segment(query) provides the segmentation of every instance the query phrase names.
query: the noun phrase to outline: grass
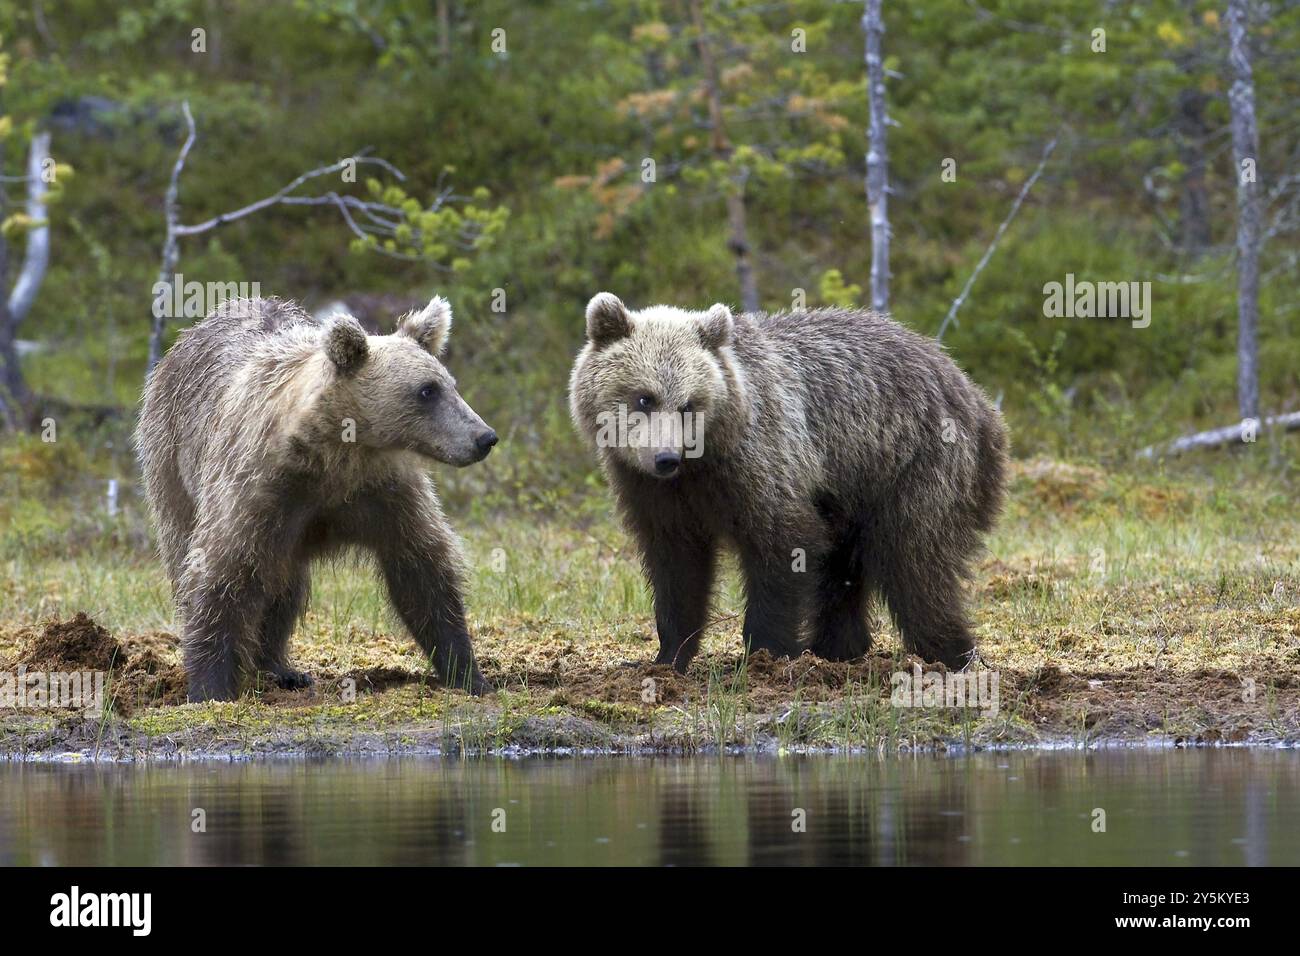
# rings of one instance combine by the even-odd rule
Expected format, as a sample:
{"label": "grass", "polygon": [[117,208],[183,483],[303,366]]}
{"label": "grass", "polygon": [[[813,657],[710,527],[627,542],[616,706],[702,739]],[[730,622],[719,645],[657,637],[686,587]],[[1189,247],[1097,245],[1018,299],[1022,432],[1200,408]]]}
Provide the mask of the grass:
{"label": "grass", "polygon": [[[624,534],[607,518],[582,527],[514,519],[462,527],[468,553],[470,625],[484,672],[500,691],[480,701],[441,688],[385,606],[379,581],[364,563],[317,567],[312,604],[292,643],[294,659],[318,679],[311,692],[256,688],[237,703],[176,706],[149,689],[89,730],[67,713],[0,711],[0,750],[45,754],[66,749],[120,753],[480,751],[551,748],[712,750],[717,748],[854,749],[1066,743],[1089,745],[1101,740],[1292,741],[1300,727],[1295,690],[1300,684],[1300,522],[1285,484],[1265,475],[1228,482],[1196,476],[1116,474],[1085,466],[1042,460],[1016,464],[1010,504],[970,587],[982,663],[1001,677],[998,712],[891,705],[891,674],[911,668],[883,611],[875,610],[877,647],[866,660],[850,664],[760,659],[745,665],[739,654],[743,600],[733,566],[727,567],[701,654],[686,677],[649,665],[657,649],[649,594]],[[157,562],[137,550],[106,555],[92,550],[65,557],[9,557],[0,576],[0,658],[16,659],[41,623],[84,611],[121,641],[126,657],[151,652],[168,669],[177,665],[169,591]]]}

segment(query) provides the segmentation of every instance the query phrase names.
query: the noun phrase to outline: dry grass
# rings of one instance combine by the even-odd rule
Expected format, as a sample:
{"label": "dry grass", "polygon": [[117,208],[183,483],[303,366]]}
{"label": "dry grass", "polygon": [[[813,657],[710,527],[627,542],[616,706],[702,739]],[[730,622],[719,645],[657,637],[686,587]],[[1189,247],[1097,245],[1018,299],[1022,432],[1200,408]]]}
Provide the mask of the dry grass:
{"label": "dry grass", "polygon": [[[1300,727],[1300,525],[1289,500],[1267,481],[1232,484],[1108,474],[1094,468],[1039,461],[1017,464],[1009,510],[971,586],[983,666],[1000,675],[999,713],[889,706],[890,676],[910,667],[883,613],[877,610],[877,649],[861,663],[759,660],[744,668],[738,652],[741,597],[734,572],[726,574],[702,654],[686,677],[648,665],[657,648],[648,595],[622,532],[607,522],[585,529],[515,520],[463,529],[471,557],[471,624],[484,672],[501,691],[479,702],[438,688],[413,643],[393,624],[370,569],[346,564],[318,568],[313,603],[293,642],[293,655],[318,681],[310,692],[256,691],[236,705],[177,706],[138,696],[156,692],[157,680],[92,728],[69,716],[23,713],[0,718],[0,746],[11,751],[100,750],[111,752],[496,749],[502,747],[697,748],[723,745],[892,748],[952,743],[1003,744],[1111,739],[1294,740]],[[177,665],[168,592],[157,564],[145,557],[131,562],[82,559],[10,564],[0,596],[0,658],[19,659],[45,622],[84,611],[122,642],[126,661],[147,652],[152,667]]]}

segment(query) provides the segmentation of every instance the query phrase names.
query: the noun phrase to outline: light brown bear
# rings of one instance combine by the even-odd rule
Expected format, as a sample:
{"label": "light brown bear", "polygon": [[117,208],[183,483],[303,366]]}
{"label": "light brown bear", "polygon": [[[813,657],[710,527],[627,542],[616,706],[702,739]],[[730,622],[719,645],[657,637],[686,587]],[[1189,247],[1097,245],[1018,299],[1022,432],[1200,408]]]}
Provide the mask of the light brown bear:
{"label": "light brown bear", "polygon": [[858,657],[871,647],[867,600],[882,595],[909,651],[956,669],[967,663],[975,647],[963,606],[963,582],[971,559],[999,513],[1004,493],[1007,437],[1000,413],[935,343],[870,310],[825,309],[789,314],[734,315],[724,304],[697,313],[663,305],[632,312],[613,294],[600,293],[586,307],[587,342],[577,359],[570,382],[571,413],[578,430],[594,444],[628,527],[638,544],[653,593],[660,648],[657,662],[686,670],[706,624],[719,546],[737,551],[748,601],[742,632],[747,650],[794,656],[804,648],[836,660]]}
{"label": "light brown bear", "polygon": [[148,379],[135,439],[162,555],[176,598],[190,700],[233,699],[253,668],[269,672],[283,686],[305,686],[311,680],[288,664],[287,644],[309,594],[308,562],[354,546],[376,557],[395,609],[444,681],[479,695],[489,689],[476,665],[463,610],[460,543],[447,523],[425,465],[431,459],[462,467],[485,458],[498,437],[458,395],[455,381],[438,359],[453,321],[449,304],[436,296],[424,310],[404,317],[393,335],[367,335],[350,315],[321,324],[292,303],[274,299],[230,300],[182,335]]}

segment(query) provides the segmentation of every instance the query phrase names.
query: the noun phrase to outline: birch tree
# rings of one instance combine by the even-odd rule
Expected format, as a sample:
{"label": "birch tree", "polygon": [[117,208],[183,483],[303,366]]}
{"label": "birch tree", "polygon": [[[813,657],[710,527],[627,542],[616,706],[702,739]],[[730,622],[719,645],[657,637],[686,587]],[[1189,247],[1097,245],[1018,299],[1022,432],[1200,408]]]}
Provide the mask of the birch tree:
{"label": "birch tree", "polygon": [[887,311],[889,306],[889,260],[890,228],[887,205],[888,187],[887,117],[882,52],[882,40],[884,29],[882,14],[882,0],[866,0],[862,23],[865,39],[865,60],[867,75],[869,110],[869,149],[866,155],[866,191],[870,214],[872,257],[870,280],[871,306],[878,311]]}
{"label": "birch tree", "polygon": [[1243,420],[1258,420],[1260,411],[1258,373],[1258,302],[1261,207],[1257,184],[1259,148],[1249,36],[1248,0],[1229,0],[1226,17],[1229,36],[1229,63],[1232,81],[1228,96],[1231,113],[1231,128],[1237,180],[1237,252],[1238,334],[1237,346],[1239,414]]}
{"label": "birch tree", "polygon": [[[26,201],[22,211],[9,213],[7,194],[0,188],[0,219],[4,220],[0,233],[0,407],[0,419],[6,428],[25,428],[30,424],[35,398],[22,372],[17,342],[19,329],[35,302],[48,268],[50,241],[46,204],[52,198],[51,185],[56,182],[58,169],[50,155],[51,134],[37,131],[30,140],[24,174],[16,177],[0,177],[4,184],[19,183],[25,187]],[[11,240],[25,238],[23,257],[16,279],[7,294],[11,264]],[[3,165],[5,141],[13,129],[8,115],[0,119],[0,169]]]}

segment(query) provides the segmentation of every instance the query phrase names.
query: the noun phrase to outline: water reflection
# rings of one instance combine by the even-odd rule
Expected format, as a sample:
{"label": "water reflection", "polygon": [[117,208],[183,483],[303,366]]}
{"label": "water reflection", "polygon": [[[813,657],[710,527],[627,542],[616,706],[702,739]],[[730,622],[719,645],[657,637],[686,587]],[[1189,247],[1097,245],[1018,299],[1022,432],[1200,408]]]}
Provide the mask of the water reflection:
{"label": "water reflection", "polygon": [[[254,763],[140,767],[0,765],[0,862],[4,864],[238,864],[487,865],[501,864],[766,865],[1035,864],[1272,865],[1300,863],[1300,752],[1222,750],[1140,753],[979,755],[961,758],[606,759],[445,761],[415,760]],[[1094,832],[1095,810],[1105,812],[1105,832]]]}

